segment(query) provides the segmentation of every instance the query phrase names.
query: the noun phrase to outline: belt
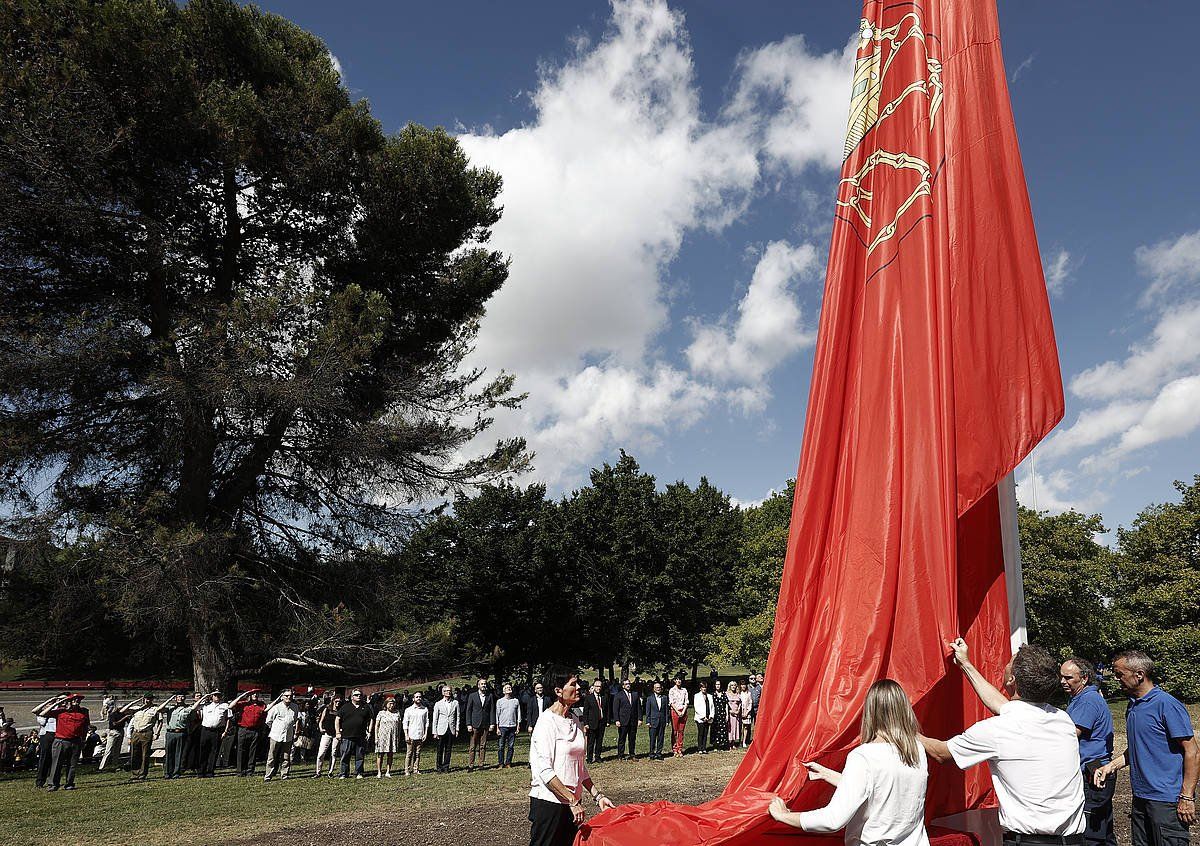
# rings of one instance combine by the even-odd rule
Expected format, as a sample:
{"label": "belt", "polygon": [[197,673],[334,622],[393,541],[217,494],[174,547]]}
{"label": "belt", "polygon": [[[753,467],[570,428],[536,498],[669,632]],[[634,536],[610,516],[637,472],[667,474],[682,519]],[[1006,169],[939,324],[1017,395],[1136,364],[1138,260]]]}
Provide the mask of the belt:
{"label": "belt", "polygon": [[1004,831],[1002,837],[1003,843],[1026,844],[1031,844],[1031,846],[1080,846],[1083,842],[1082,834],[1063,835],[1033,834]]}
{"label": "belt", "polygon": [[182,728],[176,729],[169,728],[165,730],[169,733],[182,733],[187,730]]}

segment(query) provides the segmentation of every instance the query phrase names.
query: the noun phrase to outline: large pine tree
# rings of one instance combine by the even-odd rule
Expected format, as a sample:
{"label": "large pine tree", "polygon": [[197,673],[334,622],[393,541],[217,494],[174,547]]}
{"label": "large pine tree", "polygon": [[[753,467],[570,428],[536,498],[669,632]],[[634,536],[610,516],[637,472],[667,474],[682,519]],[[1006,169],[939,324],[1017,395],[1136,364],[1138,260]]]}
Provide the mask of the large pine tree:
{"label": "large pine tree", "polygon": [[387,137],[363,101],[351,102],[321,41],[282,18],[227,0],[195,0],[182,8],[169,0],[15,0],[0,6],[0,512],[7,534],[78,546],[104,600],[136,631],[181,639],[191,652],[196,685],[207,689],[271,663],[385,671],[420,646],[363,621],[376,578],[356,551],[404,533],[411,503],[468,484],[496,480],[526,462],[523,442],[503,441],[474,460],[461,459],[463,447],[489,425],[488,409],[515,402],[507,375],[489,380],[462,367],[485,303],[506,279],[507,260],[484,245],[498,216],[499,176],[471,165],[447,133],[412,125]]}

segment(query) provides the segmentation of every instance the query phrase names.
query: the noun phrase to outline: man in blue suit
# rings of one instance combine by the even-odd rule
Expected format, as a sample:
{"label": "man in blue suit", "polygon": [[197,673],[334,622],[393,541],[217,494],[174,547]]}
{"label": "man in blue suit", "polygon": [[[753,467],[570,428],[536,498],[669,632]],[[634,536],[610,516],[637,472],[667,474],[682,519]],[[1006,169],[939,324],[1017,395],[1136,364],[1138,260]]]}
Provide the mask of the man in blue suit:
{"label": "man in blue suit", "polygon": [[644,720],[648,727],[650,748],[649,759],[659,761],[663,760],[662,750],[664,741],[665,729],[669,721],[669,701],[663,691],[661,682],[656,681],[653,686],[653,693],[645,699]]}
{"label": "man in blue suit", "polygon": [[617,752],[618,759],[624,758],[627,745],[630,759],[636,757],[636,730],[641,721],[642,713],[642,704],[639,694],[632,690],[631,681],[627,678],[622,680],[620,691],[613,698],[612,712],[614,723],[618,729]]}

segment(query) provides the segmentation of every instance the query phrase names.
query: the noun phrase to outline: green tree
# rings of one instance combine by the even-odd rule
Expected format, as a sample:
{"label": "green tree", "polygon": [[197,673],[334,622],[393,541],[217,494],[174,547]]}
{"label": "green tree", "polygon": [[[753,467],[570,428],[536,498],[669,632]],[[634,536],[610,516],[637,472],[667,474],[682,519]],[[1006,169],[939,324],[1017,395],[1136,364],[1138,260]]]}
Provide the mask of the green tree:
{"label": "green tree", "polygon": [[1095,660],[1107,659],[1115,640],[1115,627],[1109,606],[1115,585],[1118,559],[1114,552],[1096,540],[1096,536],[1106,531],[1100,515],[1085,515],[1072,511],[1054,515],[1018,507],[1018,526],[1029,634],[1030,640],[1044,646],[1059,657],[1076,654]]}
{"label": "green tree", "polygon": [[575,604],[579,657],[597,668],[611,667],[613,663],[656,661],[669,636],[667,624],[657,607],[661,597],[651,591],[652,580],[665,566],[662,543],[661,507],[654,477],[642,472],[638,462],[622,450],[616,464],[606,463],[590,472],[590,485],[575,491],[560,503],[562,531],[559,555],[568,576],[564,584]]}
{"label": "green tree", "polygon": [[562,587],[563,577],[553,556],[557,529],[555,505],[546,500],[544,485],[532,485],[523,490],[508,484],[483,487],[474,498],[461,495],[455,500],[453,514],[443,515],[415,535],[404,551],[402,571],[409,585],[396,596],[401,603],[420,605],[427,620],[452,619],[461,662],[494,670],[499,674],[515,664],[555,661],[568,657],[560,651],[571,642],[567,629],[575,611]]}
{"label": "green tree", "polygon": [[44,536],[57,545],[84,540],[93,574],[106,584],[123,624],[167,634],[181,627],[197,686],[205,690],[276,663],[331,669],[394,670],[422,649],[378,617],[376,572],[354,565],[368,542],[392,543],[413,527],[408,503],[503,477],[526,462],[523,442],[507,441],[469,461],[455,458],[490,424],[489,409],[516,402],[507,376],[489,380],[461,367],[486,302],[507,277],[506,259],[483,246],[498,215],[499,176],[472,166],[447,133],[413,126],[386,137],[364,101],[351,102],[321,41],[286,20],[228,0],[197,0],[181,8],[168,0],[19,0],[0,6],[0,496],[7,507],[1,530],[18,537]]}
{"label": "green tree", "polygon": [[795,494],[795,479],[788,481],[783,491],[773,492],[762,504],[744,510],[740,558],[736,574],[734,593],[737,616],[731,623],[716,626],[705,642],[709,652],[708,661],[754,668],[764,666],[769,653],[773,632],[776,604],[786,556],[791,512]]}
{"label": "green tree", "polygon": [[1177,480],[1174,484],[1180,495],[1180,501],[1151,505],[1142,510],[1129,528],[1118,528],[1117,546],[1120,552],[1114,596],[1114,611],[1119,622],[1121,646],[1143,649],[1154,658],[1162,674],[1164,686],[1177,695],[1190,701],[1200,700],[1200,475],[1195,475],[1190,485]]}
{"label": "green tree", "polygon": [[697,665],[708,653],[705,637],[716,624],[736,621],[739,609],[734,597],[734,589],[741,567],[742,513],[730,503],[729,497],[703,477],[694,489],[682,482],[669,485],[660,496],[661,534],[663,569],[649,577],[650,592],[639,604],[643,609],[634,619],[644,621],[640,628],[665,633],[665,640],[659,645],[654,660],[691,667],[694,677]]}

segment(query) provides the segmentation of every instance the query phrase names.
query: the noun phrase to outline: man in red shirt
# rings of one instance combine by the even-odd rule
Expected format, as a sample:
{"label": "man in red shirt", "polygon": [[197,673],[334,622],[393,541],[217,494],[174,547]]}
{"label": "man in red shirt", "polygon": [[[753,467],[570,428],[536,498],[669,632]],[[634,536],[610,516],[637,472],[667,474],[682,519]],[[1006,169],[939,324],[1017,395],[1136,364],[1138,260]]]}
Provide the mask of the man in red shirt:
{"label": "man in red shirt", "polygon": [[[265,725],[265,708],[256,691],[251,693],[245,703],[233,706],[234,718],[236,725],[236,759],[238,776],[248,776],[254,773],[259,740]],[[234,731],[232,722],[228,731]]]}
{"label": "man in red shirt", "polygon": [[83,742],[87,735],[90,724],[90,712],[80,704],[84,697],[79,694],[67,694],[60,697],[45,715],[56,719],[55,738],[51,751],[51,783],[46,790],[54,791],[59,789],[64,768],[66,771],[65,790],[73,790],[76,770],[81,753]]}

